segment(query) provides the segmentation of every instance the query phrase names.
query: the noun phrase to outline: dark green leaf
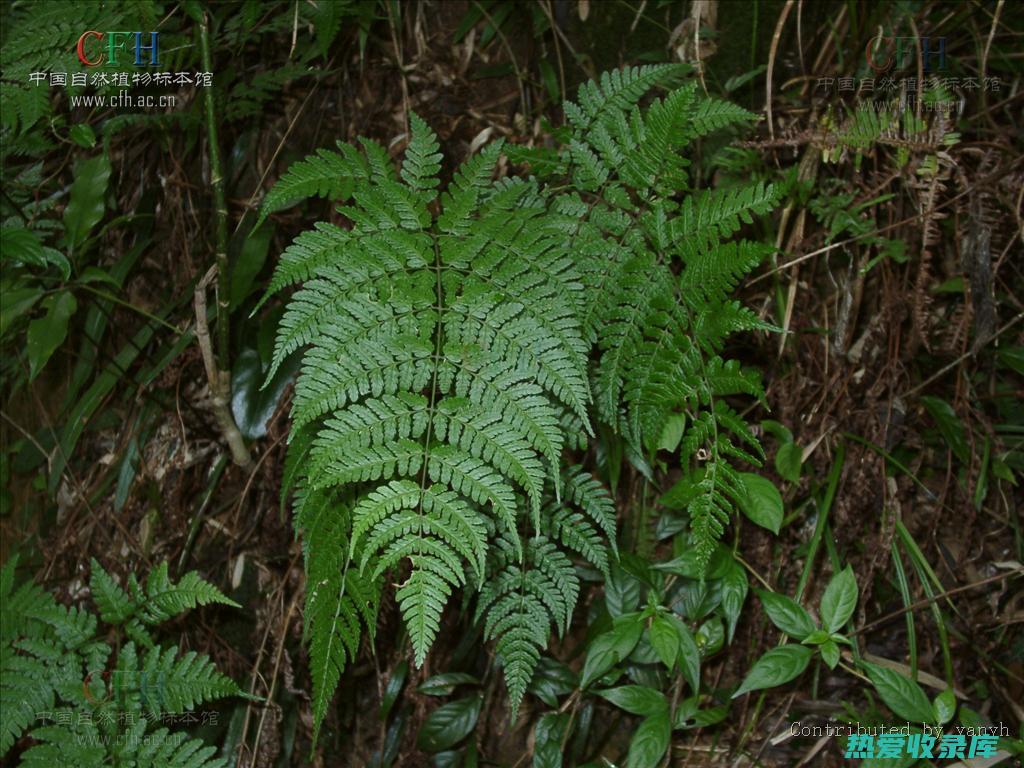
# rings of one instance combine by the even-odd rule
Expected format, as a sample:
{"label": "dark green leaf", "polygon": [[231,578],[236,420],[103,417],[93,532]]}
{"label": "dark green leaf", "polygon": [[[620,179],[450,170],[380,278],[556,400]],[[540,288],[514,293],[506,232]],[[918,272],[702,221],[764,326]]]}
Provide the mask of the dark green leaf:
{"label": "dark green leaf", "polygon": [[788,635],[798,640],[804,640],[816,629],[815,624],[806,610],[787,596],[777,593],[758,590],[758,595],[766,613],[773,624]]}
{"label": "dark green leaf", "polygon": [[830,669],[835,669],[840,659],[840,651],[838,646],[835,641],[829,639],[820,645],[819,650],[823,659]]}
{"label": "dark green leaf", "polygon": [[417,742],[420,749],[429,752],[439,752],[455,745],[472,732],[476,725],[483,699],[480,694],[460,699],[444,704],[430,714],[419,731]]}
{"label": "dark green leaf", "polygon": [[403,660],[394,669],[389,677],[380,706],[379,715],[382,720],[386,719],[399,695],[405,683],[408,671],[408,662]]}
{"label": "dark green leaf", "polygon": [[47,298],[43,304],[47,311],[45,315],[30,322],[27,333],[27,350],[30,367],[30,381],[34,379],[46,364],[54,352],[66,338],[69,320],[77,308],[77,302],[71,291],[63,291]]}
{"label": "dark green leaf", "polygon": [[935,722],[935,713],[930,701],[920,686],[912,680],[893,670],[873,664],[865,663],[864,666],[870,679],[886,705],[898,716],[912,723],[924,723],[931,724]]}
{"label": "dark green leaf", "polygon": [[775,466],[776,470],[782,478],[792,483],[799,482],[802,464],[802,448],[795,443],[784,443],[777,451],[775,459]]}
{"label": "dark green leaf", "polygon": [[272,233],[272,227],[265,225],[261,225],[253,230],[245,239],[231,271],[231,282],[230,309],[234,310],[242,303],[251,292],[255,279],[262,269],[266,260]]}
{"label": "dark green leaf", "polygon": [[84,148],[89,149],[95,146],[97,139],[94,131],[87,123],[77,123],[70,128],[69,133],[69,138],[79,146]]}
{"label": "dark green leaf", "polygon": [[752,473],[740,473],[746,490],[746,495],[740,504],[741,510],[752,522],[777,534],[781,526],[784,514],[784,507],[782,497],[778,490],[770,480]]}
{"label": "dark green leaf", "polygon": [[105,153],[94,157],[77,163],[75,167],[75,179],[71,188],[69,201],[64,211],[65,239],[73,252],[85,241],[96,224],[102,219],[105,208],[105,196],[111,172],[111,165]]}
{"label": "dark green leaf", "polygon": [[581,678],[581,687],[586,688],[629,655],[639,640],[644,628],[640,613],[625,614],[617,619],[612,629],[598,636],[592,643],[588,651]]}
{"label": "dark green leaf", "polygon": [[655,615],[649,630],[649,637],[651,645],[660,659],[670,671],[674,668],[679,654],[679,637],[676,628],[669,619],[661,615]]}
{"label": "dark green leaf", "polygon": [[782,685],[798,677],[806,668],[813,654],[812,649],[804,645],[787,644],[768,651],[755,663],[732,698],[736,698],[748,692]]}
{"label": "dark green leaf", "polygon": [[667,701],[664,694],[652,688],[639,685],[625,685],[610,689],[595,691],[595,693],[620,708],[632,714],[646,716],[654,714],[667,707]]}
{"label": "dark green leaf", "polygon": [[432,696],[446,696],[452,694],[458,685],[467,684],[478,684],[479,680],[474,676],[464,673],[453,672],[434,675],[422,683],[417,689],[419,693]]}
{"label": "dark green leaf", "polygon": [[529,686],[528,691],[539,698],[550,707],[558,707],[558,697],[569,693],[577,688],[579,683],[579,676],[565,664],[543,656],[539,662]]}
{"label": "dark green leaf", "polygon": [[648,717],[641,723],[630,742],[626,763],[626,768],[657,768],[668,749],[672,729],[667,705],[662,710]]}
{"label": "dark green leaf", "polygon": [[727,624],[727,634],[728,642],[732,641],[737,623],[749,588],[747,575],[745,569],[734,559],[730,558],[730,564],[721,581],[721,603]]}
{"label": "dark green leaf", "polygon": [[570,714],[547,713],[539,719],[535,728],[534,752],[532,764],[533,768],[563,768],[562,744],[565,739],[565,732],[569,722]]}
{"label": "dark green leaf", "polygon": [[700,683],[700,666],[701,654],[693,635],[684,622],[672,614],[669,618],[676,630],[679,641],[679,665],[684,677],[694,694],[699,693]]}
{"label": "dark green leaf", "polygon": [[820,614],[823,626],[829,632],[839,632],[849,620],[855,610],[858,597],[858,586],[851,567],[847,566],[844,570],[833,576],[821,600],[820,607]]}

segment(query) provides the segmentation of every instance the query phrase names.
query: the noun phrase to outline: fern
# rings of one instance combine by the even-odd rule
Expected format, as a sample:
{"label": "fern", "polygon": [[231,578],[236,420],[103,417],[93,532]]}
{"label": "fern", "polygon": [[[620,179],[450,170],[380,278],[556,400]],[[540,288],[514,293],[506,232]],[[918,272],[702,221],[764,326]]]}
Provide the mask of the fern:
{"label": "fern", "polygon": [[580,88],[579,105],[565,105],[570,128],[557,163],[546,162],[548,182],[560,191],[552,203],[555,210],[576,222],[566,230],[586,281],[589,308],[582,315],[586,334],[598,349],[599,361],[592,380],[597,414],[624,437],[632,454],[641,458],[656,452],[666,420],[675,413],[688,419],[680,462],[699,490],[689,508],[693,546],[705,564],[743,492],[732,461],[760,462],[763,457],[756,439],[721,399],[739,394],[764,396],[758,378],[719,357],[728,336],[738,331],[770,328],[751,312],[728,298],[738,281],[772,251],[764,245],[724,242],[772,208],[778,192],[762,183],[698,191],[691,190],[683,151],[692,140],[728,126],[750,121],[754,116],[733,105],[701,96],[692,84],[672,89],[643,109],[638,102],[652,87],[673,87],[683,71],[674,65],[628,69]]}
{"label": "fern", "polygon": [[166,563],[152,572],[144,589],[132,575],[127,592],[93,560],[91,590],[103,621],[130,635],[144,636],[148,649],[140,658],[134,642],[127,642],[115,656],[93,613],[78,606],[67,608],[30,581],[14,590],[15,557],[0,572],[0,756],[5,755],[26,732],[33,742],[22,754],[22,765],[122,765],[212,768],[225,763],[210,759],[215,749],[164,729],[151,729],[152,722],[162,715],[188,712],[207,701],[244,694],[232,680],[217,671],[210,659],[191,651],[182,655],[173,647],[154,647],[145,628],[202,603],[218,602],[235,605],[195,573],[186,574],[176,586],[168,579]]}
{"label": "fern", "polygon": [[[296,526],[306,539],[307,605],[316,728],[320,725],[344,664],[357,653],[362,627],[373,628],[377,595],[386,571],[398,574],[397,600],[411,640],[415,664],[421,664],[440,629],[443,610],[456,590],[485,583],[495,541],[518,563],[531,557],[521,537],[543,528],[545,499],[561,497],[561,452],[589,429],[586,345],[578,315],[581,284],[566,251],[566,243],[535,184],[518,180],[491,181],[502,147],[493,143],[458,169],[450,185],[439,195],[440,154],[435,134],[414,114],[409,144],[398,174],[387,164],[384,149],[364,139],[360,151],[344,145],[292,167],[265,198],[264,214],[306,196],[321,194],[352,204],[339,209],[351,222],[351,230],[324,225],[302,235],[284,253],[268,292],[301,282],[280,323],[273,366],[299,348],[306,347],[293,403],[293,438],[289,461],[296,490]],[[562,536],[607,567],[607,556],[595,529]],[[599,521],[601,535],[615,534],[604,507],[595,502],[587,508]],[[523,670],[517,667],[509,688],[521,696]]]}

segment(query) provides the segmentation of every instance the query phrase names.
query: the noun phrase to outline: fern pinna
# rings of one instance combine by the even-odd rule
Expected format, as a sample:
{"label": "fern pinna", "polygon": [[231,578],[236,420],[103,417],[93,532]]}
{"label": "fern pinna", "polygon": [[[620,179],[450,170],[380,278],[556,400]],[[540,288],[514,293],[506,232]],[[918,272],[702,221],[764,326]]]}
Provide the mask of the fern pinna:
{"label": "fern pinna", "polygon": [[577,470],[561,471],[563,448],[579,445],[590,430],[586,343],[579,318],[583,289],[562,230],[570,220],[551,214],[534,181],[492,179],[503,145],[494,143],[463,164],[438,200],[439,142],[425,123],[413,114],[409,145],[397,174],[380,145],[363,139],[361,152],[344,144],[294,165],[267,197],[264,212],[316,193],[351,203],[338,208],[350,227],[321,224],[286,249],[271,284],[271,293],[298,281],[304,284],[291,298],[278,330],[274,367],[299,347],[306,347],[294,397],[288,485],[295,484],[296,528],[304,534],[307,572],[307,614],[314,685],[314,714],[318,726],[346,661],[357,652],[361,626],[373,631],[380,585],[386,572],[396,572],[401,583],[396,594],[419,666],[439,631],[443,609],[456,588],[485,586],[480,605],[489,634],[496,636],[514,706],[518,705],[553,624],[564,630],[575,602],[577,577],[569,557],[539,557],[561,545],[605,567],[615,524],[610,498]]}
{"label": "fern pinna", "polygon": [[[292,166],[265,199],[261,216],[314,195],[338,201],[347,225],[322,223],[300,235],[283,254],[266,296],[299,282],[280,324],[273,368],[302,347],[306,349],[296,386],[285,489],[295,489],[296,529],[304,535],[315,721],[319,726],[344,664],[356,654],[364,628],[372,634],[384,573],[398,573],[397,599],[420,665],[437,634],[443,609],[458,587],[478,592],[476,615],[501,658],[514,712],[552,630],[567,628],[579,589],[571,557],[577,554],[605,572],[614,546],[614,508],[606,492],[582,468],[561,469],[563,448],[584,446],[594,416],[622,435],[636,465],[644,466],[660,445],[664,423],[673,414],[687,419],[679,450],[692,490],[688,498],[693,545],[706,564],[733,506],[747,493],[733,460],[761,461],[760,445],[725,398],[735,394],[762,395],[758,377],[719,356],[728,333],[767,326],[728,296],[738,279],[761,260],[768,248],[725,240],[773,205],[775,193],[762,185],[692,192],[682,151],[688,142],[753,115],[680,84],[686,67],[656,66],[623,70],[582,86],[578,104],[567,103],[562,148],[535,150],[491,144],[463,165],[438,199],[439,142],[423,121],[412,115],[410,141],[398,173],[375,141],[324,150]],[[492,180],[501,153],[529,163],[539,178]],[[638,103],[655,86],[672,89],[644,109]]]}

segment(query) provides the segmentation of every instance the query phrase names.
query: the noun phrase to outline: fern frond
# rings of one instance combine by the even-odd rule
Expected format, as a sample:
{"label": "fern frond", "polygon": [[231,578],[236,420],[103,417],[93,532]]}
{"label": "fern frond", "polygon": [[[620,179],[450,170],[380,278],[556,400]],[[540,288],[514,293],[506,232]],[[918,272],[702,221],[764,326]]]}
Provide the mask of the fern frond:
{"label": "fern frond", "polygon": [[240,608],[238,604],[225,596],[215,587],[201,578],[196,571],[186,573],[176,585],[169,579],[167,562],[165,561],[151,571],[147,580],[144,595],[136,583],[133,596],[140,605],[138,616],[144,623],[152,625],[161,623],[173,617],[193,608],[210,604],[220,604]]}
{"label": "fern frond", "polygon": [[[440,196],[441,212],[432,219],[440,165],[437,138],[419,117],[410,116],[411,137],[398,175],[384,153],[365,143],[366,173],[355,178],[350,204],[338,210],[351,222],[351,230],[299,238],[281,262],[272,291],[298,280],[305,284],[293,297],[279,328],[274,365],[299,347],[306,347],[292,405],[293,430],[313,436],[300,438],[308,494],[339,488],[351,500],[350,515],[329,504],[323,507],[341,531],[326,537],[344,544],[342,555],[309,546],[306,571],[328,568],[318,582],[329,597],[325,608],[314,608],[311,650],[315,676],[320,680],[314,695],[317,724],[346,660],[356,653],[359,621],[341,596],[349,573],[377,586],[387,570],[407,575],[395,594],[413,645],[414,662],[421,664],[440,627],[444,609],[454,589],[483,581],[493,540],[499,536],[515,560],[524,556],[519,530],[528,519],[538,531],[546,489],[560,495],[559,469],[563,447],[589,427],[590,388],[586,373],[588,349],[578,316],[583,286],[561,230],[568,222],[551,218],[535,181],[492,181],[501,145],[490,145],[463,165]],[[596,553],[596,543],[584,538],[580,547]]]}
{"label": "fern frond", "polygon": [[[176,647],[163,648],[157,647],[146,652],[138,676],[138,690],[141,706],[157,718],[163,713],[180,713],[191,710],[207,701],[241,694],[241,690],[233,680],[217,671],[216,667],[208,657],[190,651],[179,657]],[[120,680],[119,684],[123,685],[128,681]]]}
{"label": "fern frond", "polygon": [[93,599],[100,611],[100,618],[105,622],[111,624],[121,624],[132,616],[136,606],[130,595],[117,584],[96,559],[91,558],[91,568],[90,587]]}
{"label": "fern frond", "polygon": [[607,114],[627,109],[638,103],[641,98],[654,87],[667,87],[678,83],[690,69],[689,65],[677,64],[661,64],[625,68],[602,73],[599,82],[589,81],[580,86],[577,96],[578,104],[567,102],[563,104],[564,111],[571,124],[583,131]]}
{"label": "fern frond", "polygon": [[486,639],[496,639],[496,651],[501,658],[514,719],[540,657],[541,650],[547,646],[550,626],[553,622],[560,632],[568,627],[578,594],[578,580],[569,559],[545,536],[536,536],[528,542],[524,560],[518,561],[512,548],[506,541],[496,560],[497,566],[482,586],[476,612],[477,620],[483,619]]}
{"label": "fern frond", "polygon": [[411,137],[401,169],[401,177],[409,187],[421,193],[424,201],[429,202],[437,196],[433,190],[440,184],[437,176],[440,170],[442,156],[439,151],[439,145],[436,135],[419,116],[413,113],[410,117]]}
{"label": "fern frond", "polygon": [[[100,768],[109,764],[107,757],[107,750],[100,738],[100,734],[95,725],[89,723],[82,725],[67,726],[63,725],[49,725],[36,728],[31,733],[33,739],[39,742],[22,752],[20,765],[26,768],[52,768],[56,766],[73,766],[84,768]],[[74,722],[77,714],[66,708],[59,708],[55,710],[51,707],[46,710],[54,719],[58,719],[62,722]]]}
{"label": "fern frond", "polygon": [[270,214],[315,196],[343,202],[351,197],[357,181],[364,181],[370,178],[370,170],[367,162],[352,146],[338,142],[338,152],[323,149],[290,167],[264,198],[256,227]]}
{"label": "fern frond", "polygon": [[310,667],[313,684],[314,733],[318,733],[343,669],[358,654],[363,625],[371,635],[376,627],[378,592],[376,585],[362,576],[355,567],[350,567],[348,530],[351,520],[351,513],[347,506],[337,504],[330,496],[301,486],[296,496],[296,529],[303,531],[307,587],[306,591],[305,634],[310,642]]}

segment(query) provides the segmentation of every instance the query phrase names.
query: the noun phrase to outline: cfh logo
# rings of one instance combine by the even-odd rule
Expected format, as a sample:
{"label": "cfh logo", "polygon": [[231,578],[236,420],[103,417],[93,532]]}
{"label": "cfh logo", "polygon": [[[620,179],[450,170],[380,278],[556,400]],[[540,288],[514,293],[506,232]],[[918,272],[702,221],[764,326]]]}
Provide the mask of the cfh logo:
{"label": "cfh logo", "polygon": [[916,62],[919,48],[925,74],[934,71],[944,71],[946,67],[946,37],[894,37],[879,35],[868,42],[865,53],[867,64],[877,73],[886,72],[894,68],[899,70]]}
{"label": "cfh logo", "polygon": [[123,31],[100,32],[91,30],[83,33],[77,43],[77,55],[82,64],[91,67],[106,65],[115,66],[119,65],[118,54],[122,53],[129,56],[134,55],[134,66],[158,66],[159,44],[159,32]]}

